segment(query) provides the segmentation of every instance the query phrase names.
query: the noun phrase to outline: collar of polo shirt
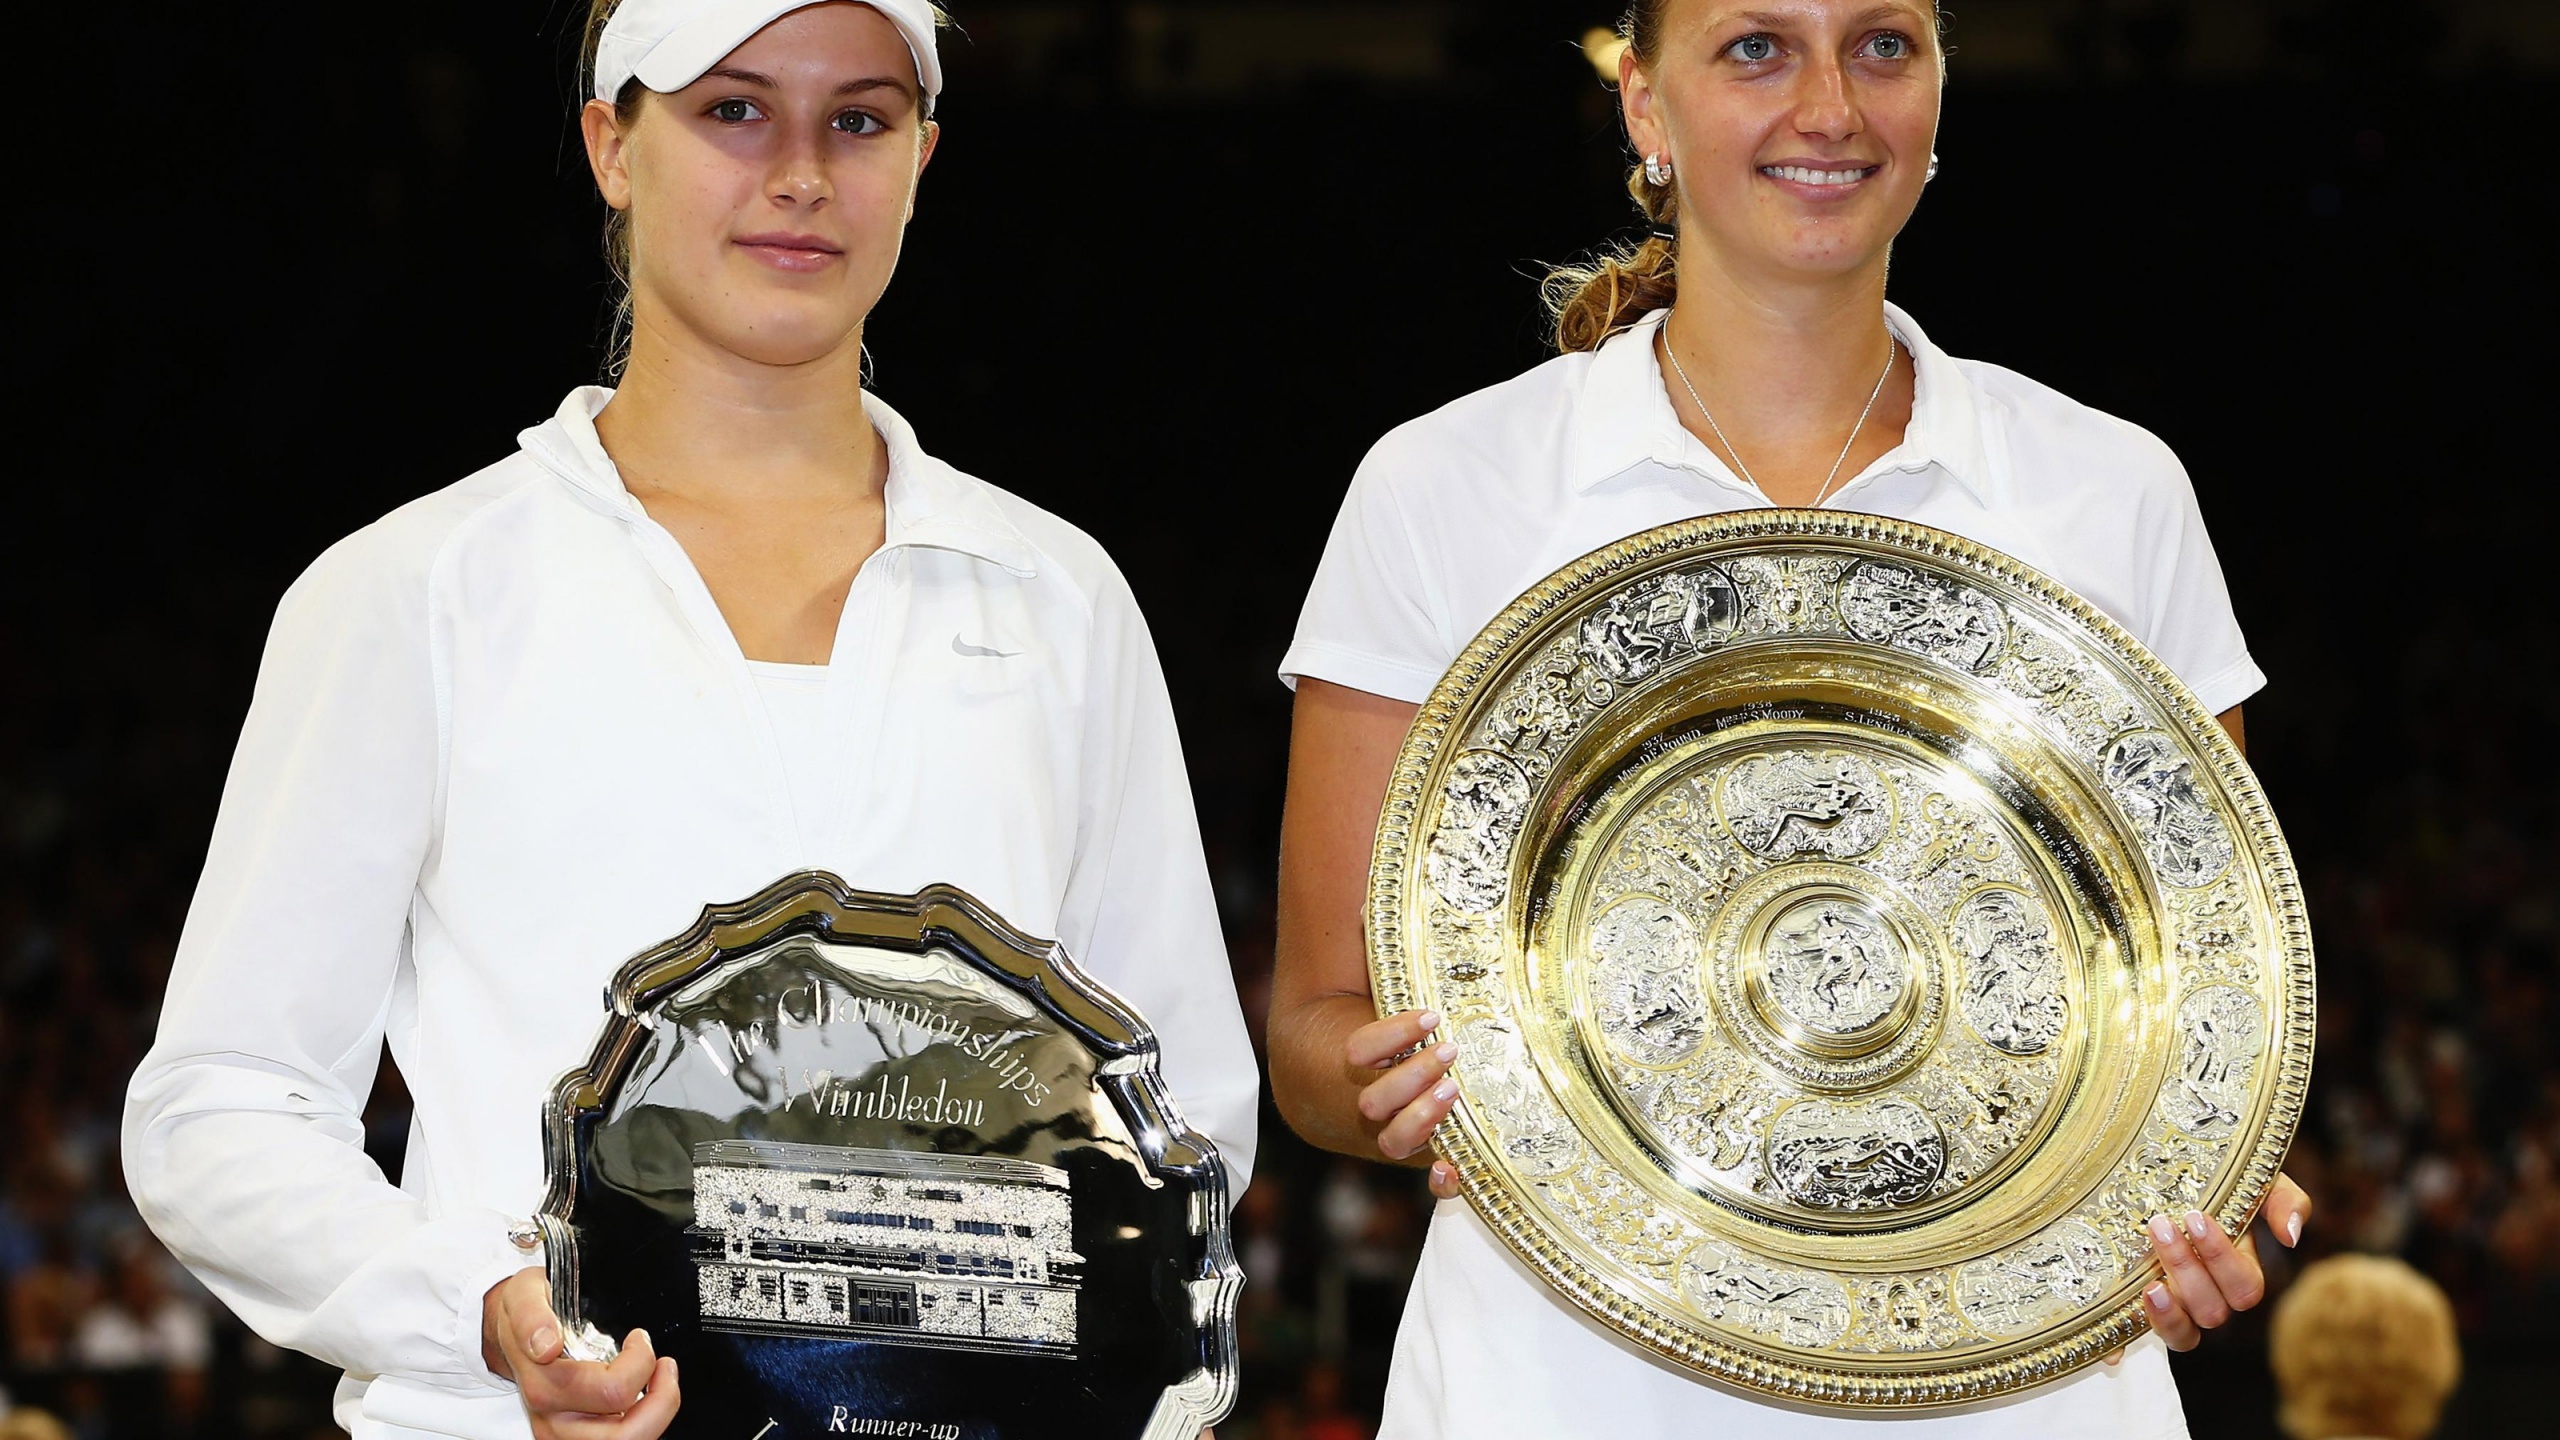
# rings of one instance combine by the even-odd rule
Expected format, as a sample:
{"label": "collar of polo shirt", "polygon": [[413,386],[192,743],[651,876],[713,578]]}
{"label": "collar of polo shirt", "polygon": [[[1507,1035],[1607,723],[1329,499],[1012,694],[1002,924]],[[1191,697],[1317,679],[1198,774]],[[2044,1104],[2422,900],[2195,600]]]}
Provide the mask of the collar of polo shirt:
{"label": "collar of polo shirt", "polygon": [[[625,0],[612,15],[599,40],[595,63],[594,98],[614,102],[626,83],[635,78],[650,90],[665,93],[683,89],[775,19],[823,0]],[[929,111],[943,84],[935,41],[935,10],[928,0],[860,0],[892,22],[909,46]]]}
{"label": "collar of polo shirt", "polygon": [[[1681,425],[1671,403],[1653,339],[1670,312],[1656,309],[1600,347],[1583,375],[1571,417],[1569,484],[1585,492],[1641,463],[1701,468],[1701,454],[1712,464],[1711,473],[1747,491],[1752,488]],[[1884,457],[1895,468],[1941,467],[1981,504],[1992,505],[1994,481],[1971,386],[1953,359],[1932,344],[1908,315],[1889,303],[1884,309],[1889,329],[1910,354],[1916,378],[1913,412],[1902,442]]]}

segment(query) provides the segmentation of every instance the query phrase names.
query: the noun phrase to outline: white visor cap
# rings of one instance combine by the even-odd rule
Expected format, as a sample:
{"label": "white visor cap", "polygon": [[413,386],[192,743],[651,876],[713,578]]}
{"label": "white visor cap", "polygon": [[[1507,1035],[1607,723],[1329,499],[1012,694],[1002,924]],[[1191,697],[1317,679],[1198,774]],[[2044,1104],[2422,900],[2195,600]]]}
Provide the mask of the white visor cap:
{"label": "white visor cap", "polygon": [[[649,90],[665,93],[683,89],[775,19],[824,0],[625,0],[612,15],[599,41],[595,63],[594,96],[609,102],[616,100],[625,84],[636,77]],[[859,0],[892,22],[910,49],[926,100],[937,97],[943,82],[935,45],[935,14],[930,0]]]}

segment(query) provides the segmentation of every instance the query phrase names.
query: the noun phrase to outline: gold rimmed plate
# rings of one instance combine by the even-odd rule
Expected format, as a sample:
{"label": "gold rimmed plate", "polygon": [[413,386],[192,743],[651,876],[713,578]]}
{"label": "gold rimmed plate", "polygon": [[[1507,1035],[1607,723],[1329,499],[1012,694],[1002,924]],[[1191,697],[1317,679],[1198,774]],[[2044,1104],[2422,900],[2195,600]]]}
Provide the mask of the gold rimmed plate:
{"label": "gold rimmed plate", "polygon": [[2048,1382],[2120,1347],[2144,1329],[2137,1297],[2154,1272],[2142,1225],[2151,1214],[2201,1209],[2236,1232],[2275,1176],[2299,1117],[2311,1061],[2314,985],[2310,936],[2289,854],[2255,779],[2212,715],[2123,629],[2060,585],[2001,554],[1925,527],[1838,511],[1760,511],[1664,526],[1592,553],[1523,594],[1468,646],[1417,716],[1397,762],[1375,849],[1367,922],[1379,1012],[1434,1008],[1458,1046],[1459,1103],[1434,1139],[1484,1220],[1561,1293],[1619,1331],[1714,1380],[1794,1402],[1858,1409],[1956,1405]]}

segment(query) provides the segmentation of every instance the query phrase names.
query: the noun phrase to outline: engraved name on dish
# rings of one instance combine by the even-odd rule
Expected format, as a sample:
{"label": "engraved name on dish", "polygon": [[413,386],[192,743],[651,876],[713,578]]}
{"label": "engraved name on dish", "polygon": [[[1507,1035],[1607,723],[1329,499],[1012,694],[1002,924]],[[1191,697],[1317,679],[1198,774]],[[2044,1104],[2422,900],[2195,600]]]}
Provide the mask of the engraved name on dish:
{"label": "engraved name on dish", "polygon": [[2054,942],[2050,923],[2040,903],[2014,889],[1998,888],[1981,891],[1961,905],[1948,930],[1965,966],[1959,1006],[1968,1024],[1986,1043],[2008,1054],[2023,1056],[2043,1052],[2063,1033],[2068,1016],[2061,961]]}
{"label": "engraved name on dish", "polygon": [[2153,866],[2168,884],[2188,888],[2202,886],[2226,871],[2234,857],[2232,840],[2195,777],[2191,761],[2168,734],[2147,729],[2120,736],[2109,748],[2103,773],[2107,787],[2133,821]]}
{"label": "engraved name on dish", "polygon": [[1533,790],[1529,778],[1515,761],[1494,751],[1474,750],[1462,754],[1450,769],[1428,858],[1428,873],[1434,889],[1451,908],[1470,914],[1496,909],[1506,896],[1511,849]]}
{"label": "engraved name on dish", "polygon": [[2115,1251],[2087,1223],[2065,1219],[2025,1242],[1957,1267],[1954,1273],[1954,1301],[1965,1317],[1985,1333],[2002,1336],[2021,1334],[2093,1305],[2119,1274]]}
{"label": "engraved name on dish", "polygon": [[1675,907],[1651,895],[1639,895],[1610,907],[1591,926],[1591,950],[1597,962],[1594,997],[1602,1031],[1613,1048],[1639,1064],[1658,1066],[1676,1063],[1694,1053],[1707,1034],[1710,1021],[1699,987],[1697,949],[1688,923]]}
{"label": "engraved name on dish", "polygon": [[1788,1107],[1770,1123],[1766,1152],[1770,1176],[1790,1199],[1811,1209],[1859,1211],[1905,1206],[1926,1198],[1946,1168],[1946,1145],[1935,1123],[1919,1106],[1897,1097],[1864,1103],[1805,1100]]}
{"label": "engraved name on dish", "polygon": [[2232,985],[2213,985],[2190,994],[2179,1008],[2176,1070],[2160,1096],[2160,1113],[2179,1129],[2200,1139],[2217,1140],[2234,1133],[2248,1110],[2264,1028],[2259,1003],[2248,991]]}
{"label": "engraved name on dish", "polygon": [[1970,587],[1897,564],[1872,562],[1860,565],[1839,588],[1839,610],[1847,628],[1861,639],[1909,650],[1969,671],[1979,672],[1998,658],[2007,626],[1999,603]]}
{"label": "engraved name on dish", "polygon": [[1849,1036],[1868,1028],[1894,1011],[1909,985],[1908,963],[1901,944],[1887,924],[1866,906],[1835,896],[1822,896],[1791,903],[1772,922],[1764,941],[1763,956],[1769,996],[1779,1010],[1797,1025],[1826,1037]]}
{"label": "engraved name on dish", "polygon": [[1732,767],[1723,785],[1719,803],[1728,829],[1743,846],[1764,858],[1783,859],[1809,853],[1845,860],[1868,853],[1884,839],[1891,827],[1890,802],[1884,779],[1868,761],[1847,751],[1790,749],[1746,758]]}
{"label": "engraved name on dish", "polygon": [[1801,1348],[1822,1348],[1836,1343],[1852,1323],[1852,1309],[1846,1288],[1830,1276],[1775,1267],[1746,1257],[1719,1242],[1706,1241],[1691,1249],[1679,1265],[1679,1284],[1684,1295],[1701,1315]]}

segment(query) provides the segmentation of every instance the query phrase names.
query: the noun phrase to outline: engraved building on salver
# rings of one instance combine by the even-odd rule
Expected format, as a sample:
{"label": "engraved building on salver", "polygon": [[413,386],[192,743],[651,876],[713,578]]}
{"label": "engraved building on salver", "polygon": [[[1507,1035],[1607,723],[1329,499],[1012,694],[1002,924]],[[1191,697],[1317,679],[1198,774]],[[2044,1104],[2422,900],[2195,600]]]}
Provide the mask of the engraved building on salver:
{"label": "engraved building on salver", "polygon": [[1017,1160],[728,1139],[695,1146],[693,1239],[702,1317],[706,1328],[879,1340],[940,1347],[1074,1353],[1083,1258],[1073,1251],[1069,1175],[1062,1169]]}

